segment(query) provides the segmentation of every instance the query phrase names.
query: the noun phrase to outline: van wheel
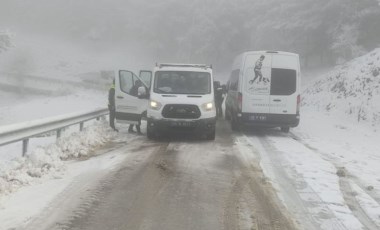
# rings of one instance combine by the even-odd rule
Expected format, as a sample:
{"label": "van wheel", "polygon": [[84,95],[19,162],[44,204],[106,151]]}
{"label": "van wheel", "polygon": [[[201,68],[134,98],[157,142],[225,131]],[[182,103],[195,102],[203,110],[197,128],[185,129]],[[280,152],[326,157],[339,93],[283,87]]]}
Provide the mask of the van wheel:
{"label": "van wheel", "polygon": [[206,135],[206,140],[215,140],[215,138],[216,134],[215,129],[214,130]]}
{"label": "van wheel", "polygon": [[240,126],[238,122],[233,118],[231,118],[231,129],[234,131],[240,131]]}
{"label": "van wheel", "polygon": [[290,127],[281,127],[281,131],[285,133],[289,133],[290,129]]}
{"label": "van wheel", "polygon": [[154,129],[150,127],[150,125],[148,122],[147,131],[147,137],[149,140],[153,140],[157,137],[156,136]]}
{"label": "van wheel", "polygon": [[231,116],[229,111],[226,109],[225,110],[225,120],[230,121],[231,120]]}

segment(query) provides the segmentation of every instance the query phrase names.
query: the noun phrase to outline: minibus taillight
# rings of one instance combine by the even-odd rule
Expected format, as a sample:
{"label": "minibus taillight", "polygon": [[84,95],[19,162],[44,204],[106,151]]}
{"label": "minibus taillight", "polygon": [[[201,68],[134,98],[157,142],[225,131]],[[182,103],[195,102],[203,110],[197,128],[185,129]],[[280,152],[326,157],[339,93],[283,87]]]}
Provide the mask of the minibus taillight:
{"label": "minibus taillight", "polygon": [[299,94],[297,97],[297,111],[296,111],[298,115],[300,112],[301,101],[301,97]]}
{"label": "minibus taillight", "polygon": [[242,97],[242,93],[239,92],[238,95],[238,109],[240,113],[242,110],[242,99],[243,101]]}

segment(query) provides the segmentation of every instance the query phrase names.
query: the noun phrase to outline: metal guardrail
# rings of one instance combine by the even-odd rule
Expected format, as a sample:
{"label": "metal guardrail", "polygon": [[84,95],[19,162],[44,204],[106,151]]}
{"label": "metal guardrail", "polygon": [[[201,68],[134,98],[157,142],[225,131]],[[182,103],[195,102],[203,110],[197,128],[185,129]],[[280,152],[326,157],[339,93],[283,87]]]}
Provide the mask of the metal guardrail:
{"label": "metal guardrail", "polygon": [[22,155],[24,157],[28,149],[29,139],[39,135],[55,131],[58,139],[61,135],[62,129],[66,128],[73,125],[80,124],[80,131],[82,131],[84,126],[84,122],[95,119],[98,119],[105,116],[109,114],[108,109],[98,109],[93,111],[84,113],[78,113],[60,116],[53,117],[49,119],[38,120],[29,122],[22,123],[0,127],[0,146],[2,146],[21,141],[23,142]]}

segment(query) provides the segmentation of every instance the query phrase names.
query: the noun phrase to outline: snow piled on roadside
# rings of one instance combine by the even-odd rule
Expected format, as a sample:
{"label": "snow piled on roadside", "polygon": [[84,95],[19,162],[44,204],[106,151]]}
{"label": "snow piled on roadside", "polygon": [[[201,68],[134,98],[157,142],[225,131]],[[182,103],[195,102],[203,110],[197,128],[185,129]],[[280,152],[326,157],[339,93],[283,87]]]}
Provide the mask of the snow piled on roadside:
{"label": "snow piled on roadside", "polygon": [[302,106],[317,108],[320,112],[325,112],[331,115],[345,116],[357,122],[369,124],[376,128],[380,125],[380,47],[366,55],[355,59],[343,65],[337,67],[314,82],[303,92]]}
{"label": "snow piled on roadside", "polygon": [[10,193],[22,186],[37,183],[44,178],[59,178],[65,173],[66,167],[65,160],[87,156],[88,156],[97,148],[108,142],[115,137],[115,133],[109,128],[106,121],[97,121],[92,125],[87,127],[81,132],[74,133],[60,139],[56,143],[46,146],[42,146],[36,149],[24,158],[20,157],[13,160],[5,165],[0,165],[0,195]]}

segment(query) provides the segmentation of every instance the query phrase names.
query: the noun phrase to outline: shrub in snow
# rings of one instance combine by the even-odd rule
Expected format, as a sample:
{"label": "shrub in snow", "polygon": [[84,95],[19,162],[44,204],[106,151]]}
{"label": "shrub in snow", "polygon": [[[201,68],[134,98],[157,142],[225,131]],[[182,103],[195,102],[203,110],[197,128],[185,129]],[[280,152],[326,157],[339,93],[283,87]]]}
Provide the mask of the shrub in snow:
{"label": "shrub in snow", "polygon": [[12,43],[11,40],[12,34],[11,36],[10,32],[6,31],[0,31],[0,53],[1,53],[8,50],[8,49],[12,47]]}
{"label": "shrub in snow", "polygon": [[349,62],[344,65],[338,66],[332,71],[328,73],[308,87],[303,93],[303,98],[302,105],[305,107],[314,108],[320,111],[324,111],[330,114],[340,115],[344,114],[350,117],[357,122],[366,122],[375,127],[380,127],[380,77],[378,77],[380,68],[380,49],[377,49],[372,52],[364,56],[355,59]]}
{"label": "shrub in snow", "polygon": [[0,194],[10,192],[21,186],[26,185],[39,180],[40,178],[47,177],[55,177],[63,173],[66,169],[64,160],[72,158],[76,158],[89,155],[91,151],[106,143],[115,137],[115,133],[110,129],[105,121],[99,121],[84,129],[84,131],[68,135],[58,140],[57,143],[47,146],[38,148],[24,158],[17,158],[6,165],[0,165]]}
{"label": "shrub in snow", "polygon": [[379,75],[380,71],[380,67],[377,67],[373,69],[372,73],[374,77],[380,76]]}

